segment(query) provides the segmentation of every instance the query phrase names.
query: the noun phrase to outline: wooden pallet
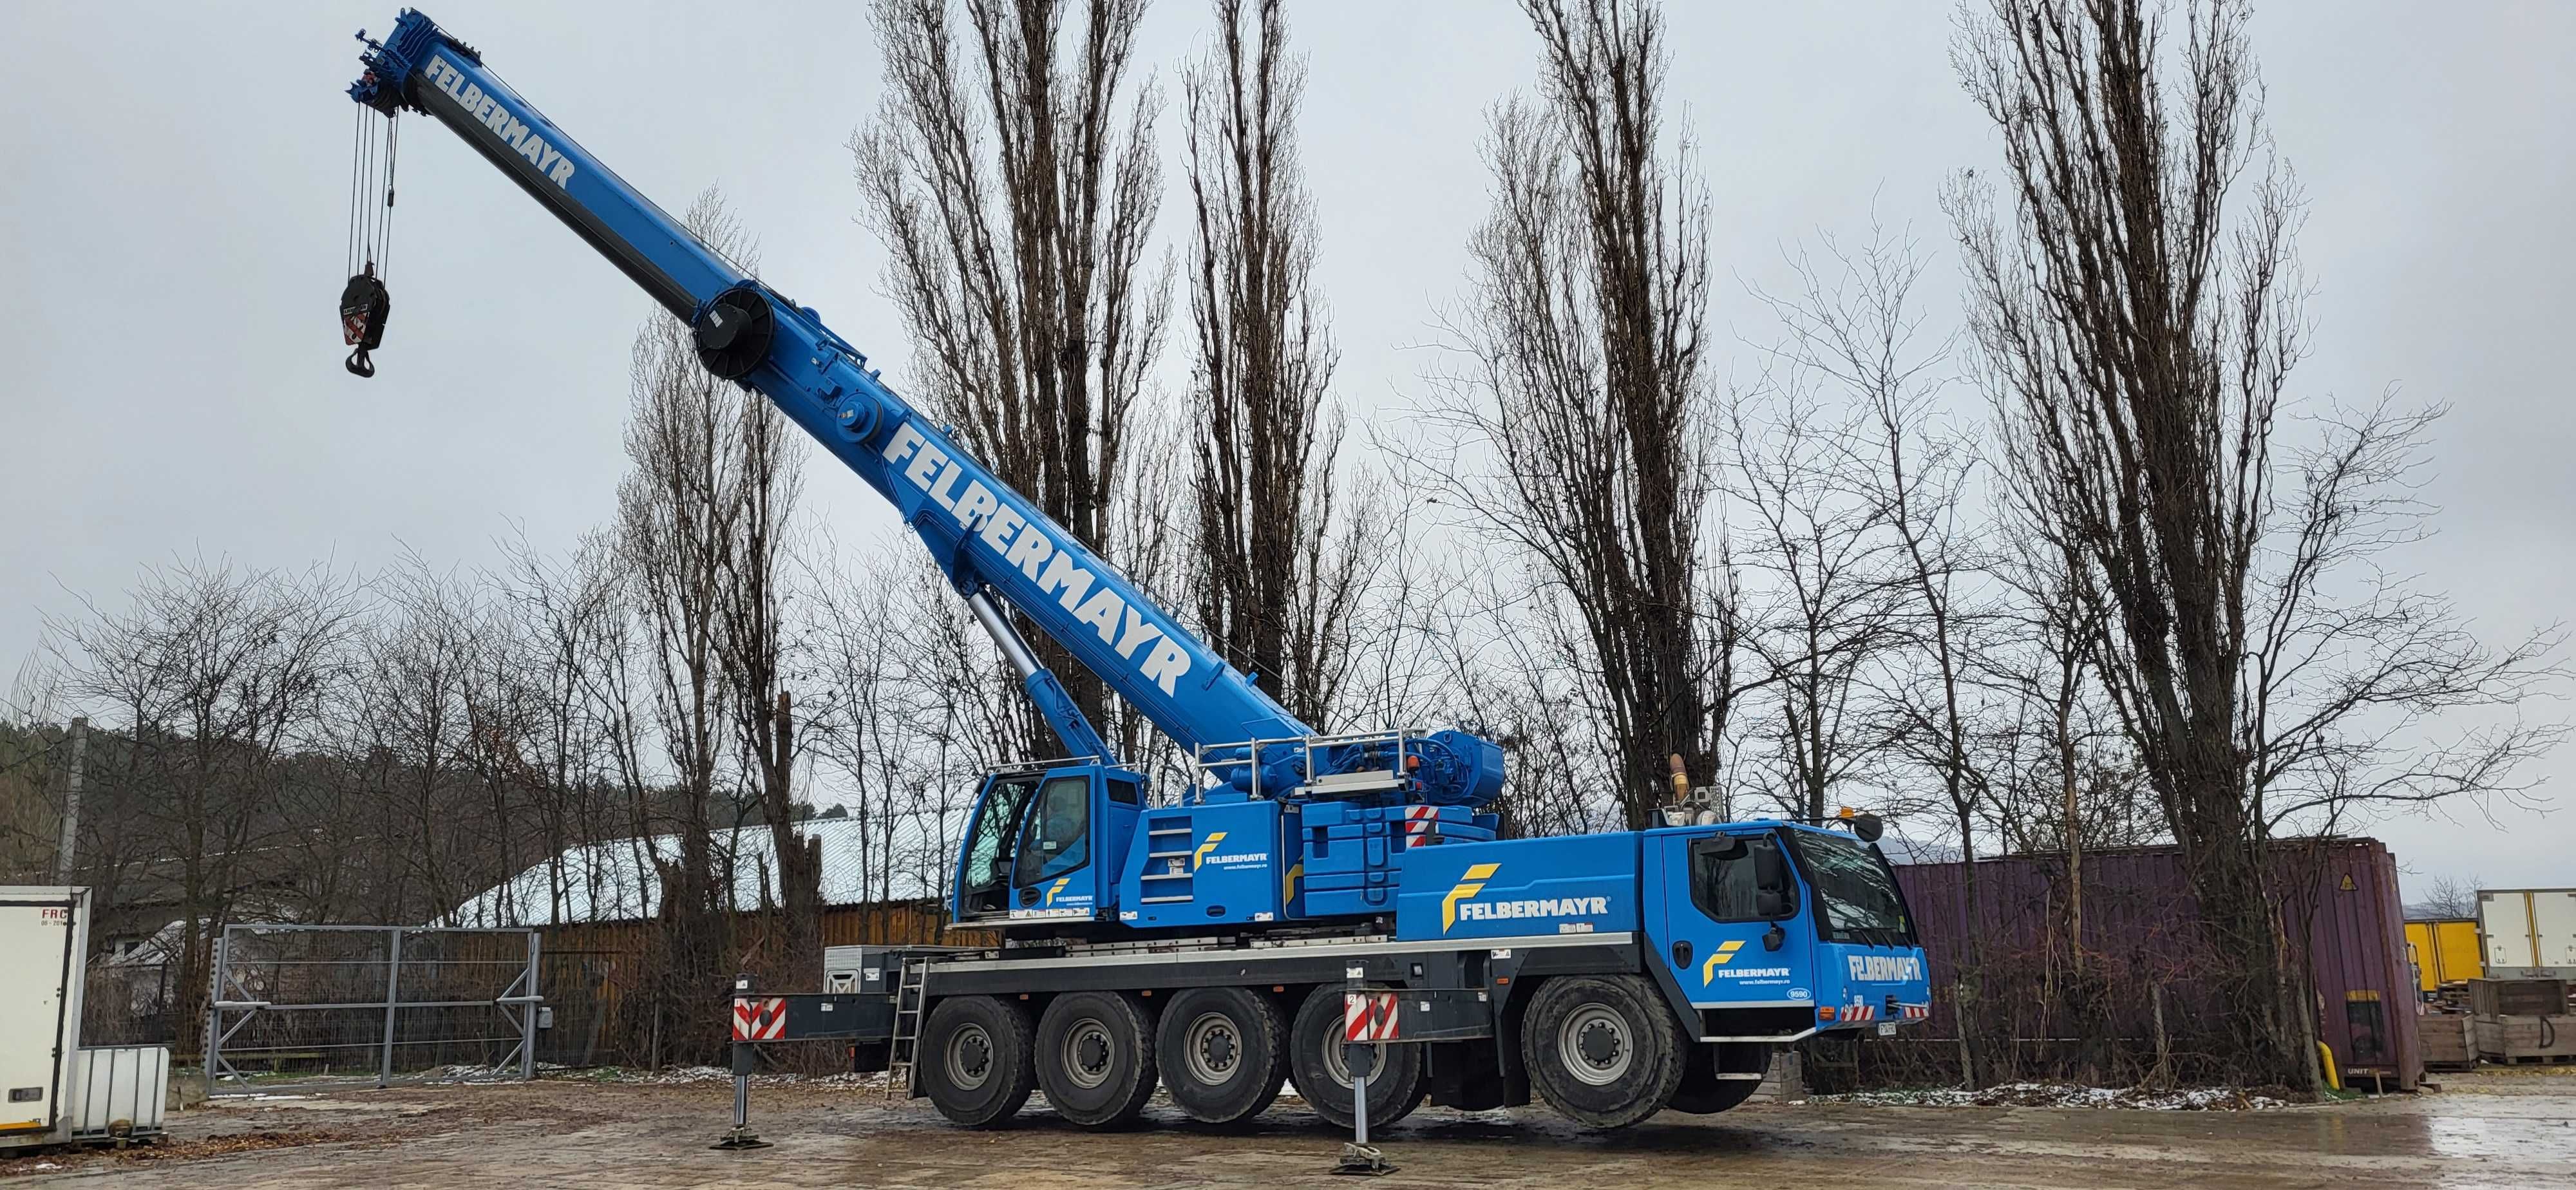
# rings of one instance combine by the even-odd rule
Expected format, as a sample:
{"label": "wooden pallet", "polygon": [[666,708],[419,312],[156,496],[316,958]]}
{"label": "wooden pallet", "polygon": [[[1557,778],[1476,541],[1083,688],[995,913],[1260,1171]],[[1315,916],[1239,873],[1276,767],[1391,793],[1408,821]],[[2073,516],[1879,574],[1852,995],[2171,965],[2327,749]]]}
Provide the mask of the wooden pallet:
{"label": "wooden pallet", "polygon": [[2485,1063],[2493,1065],[2526,1066],[2576,1065],[2576,1054],[2564,1053],[2539,1053],[2535,1054],[2491,1054],[2483,1056]]}

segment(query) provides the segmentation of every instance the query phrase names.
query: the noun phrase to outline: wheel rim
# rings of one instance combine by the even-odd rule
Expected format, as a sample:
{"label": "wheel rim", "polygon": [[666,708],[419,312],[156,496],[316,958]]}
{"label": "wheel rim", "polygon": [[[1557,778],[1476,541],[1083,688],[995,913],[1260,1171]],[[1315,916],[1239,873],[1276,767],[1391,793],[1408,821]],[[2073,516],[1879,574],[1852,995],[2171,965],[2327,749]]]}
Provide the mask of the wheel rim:
{"label": "wheel rim", "polygon": [[960,1090],[974,1090],[980,1088],[991,1076],[993,1065],[993,1047],[991,1037],[981,1025],[965,1024],[952,1033],[945,1049],[944,1064],[949,1081]]}
{"label": "wheel rim", "polygon": [[1084,1089],[1096,1089],[1109,1081],[1114,1064],[1112,1039],[1106,1026],[1096,1019],[1085,1019],[1075,1024],[1064,1037],[1062,1069],[1070,1083]]}
{"label": "wheel rim", "polygon": [[1335,1083],[1346,1089],[1352,1086],[1353,1080],[1343,1054],[1344,1043],[1337,1029],[1325,1033],[1323,1039],[1323,1064],[1327,1073]]}
{"label": "wheel rim", "polygon": [[1222,1013],[1211,1012],[1200,1015],[1190,1022],[1184,1034],[1186,1066],[1192,1078],[1203,1085],[1217,1085],[1229,1081],[1243,1065],[1242,1040],[1234,1022]]}
{"label": "wheel rim", "polygon": [[1613,1084],[1626,1075],[1633,1061],[1635,1048],[1627,1023],[1619,1013],[1605,1004],[1587,1003],[1570,1012],[1560,1028],[1558,1047],[1563,1065],[1574,1078],[1588,1085],[1601,1086]]}

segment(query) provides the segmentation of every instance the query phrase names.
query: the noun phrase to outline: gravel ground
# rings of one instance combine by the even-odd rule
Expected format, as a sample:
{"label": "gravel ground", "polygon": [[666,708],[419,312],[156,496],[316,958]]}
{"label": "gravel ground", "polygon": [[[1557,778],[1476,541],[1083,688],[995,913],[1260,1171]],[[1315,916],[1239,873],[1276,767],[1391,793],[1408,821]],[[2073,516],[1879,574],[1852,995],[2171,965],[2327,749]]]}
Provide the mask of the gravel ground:
{"label": "gravel ground", "polygon": [[[1006,1131],[957,1130],[920,1102],[892,1105],[851,1084],[770,1083],[754,1091],[753,1124],[774,1147],[739,1154],[708,1150],[728,1119],[729,1087],[721,1081],[609,1085],[567,1079],[518,1084],[274,1092],[264,1099],[224,1099],[176,1119],[170,1142],[149,1149],[0,1158],[0,1175],[10,1186],[504,1188],[537,1186],[978,1187],[1284,1185],[1319,1184],[1342,1138],[1287,1101],[1239,1133],[1206,1132],[1161,1107],[1136,1131],[1108,1136],[1076,1130],[1035,1105]],[[1586,1135],[1541,1109],[1465,1114],[1426,1109],[1380,1138],[1400,1171],[1380,1185],[1642,1187],[1707,1185],[2141,1187],[2576,1186],[2576,1071],[2443,1075],[2440,1093],[2336,1104],[2227,1111],[1828,1102],[1749,1106],[1712,1118],[1667,1115],[1619,1134]]]}

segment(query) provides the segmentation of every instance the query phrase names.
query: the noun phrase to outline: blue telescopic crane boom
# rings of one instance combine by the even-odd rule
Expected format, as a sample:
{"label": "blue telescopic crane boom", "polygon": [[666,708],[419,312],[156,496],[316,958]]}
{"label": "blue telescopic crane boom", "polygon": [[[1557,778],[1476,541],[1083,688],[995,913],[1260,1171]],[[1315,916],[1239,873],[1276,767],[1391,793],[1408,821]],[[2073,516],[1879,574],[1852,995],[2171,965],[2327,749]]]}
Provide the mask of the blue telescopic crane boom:
{"label": "blue telescopic crane boom", "polygon": [[[1028,692],[1071,753],[1116,760],[1055,676],[1039,665],[996,601],[1018,611],[1185,749],[1311,738],[1314,732],[1177,622],[1169,613],[882,383],[861,352],[825,326],[817,312],[787,299],[722,256],[599,161],[497,77],[475,51],[416,10],[406,10],[382,42],[366,38],[365,74],[348,89],[355,101],[386,113],[420,111],[449,127],[692,329],[701,362],[716,375],[754,388],[894,505],[1019,673]],[[1431,799],[1480,803],[1492,797],[1502,778],[1500,750],[1466,733],[1442,732],[1424,740],[1417,770]],[[1263,788],[1286,794],[1308,775],[1291,748],[1264,749]],[[1329,748],[1313,767],[1320,772],[1384,761],[1381,757],[1331,756]]]}

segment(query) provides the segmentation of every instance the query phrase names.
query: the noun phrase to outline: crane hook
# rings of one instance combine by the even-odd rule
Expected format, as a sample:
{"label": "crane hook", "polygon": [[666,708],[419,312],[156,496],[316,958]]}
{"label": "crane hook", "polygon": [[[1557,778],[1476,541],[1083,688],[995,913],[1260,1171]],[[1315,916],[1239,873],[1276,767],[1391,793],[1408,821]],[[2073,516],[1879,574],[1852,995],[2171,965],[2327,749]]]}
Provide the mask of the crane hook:
{"label": "crane hook", "polygon": [[376,275],[374,262],[370,261],[362,272],[349,277],[339,303],[345,343],[355,348],[343,364],[348,372],[362,378],[370,378],[376,373],[368,353],[381,344],[390,304],[388,290]]}

